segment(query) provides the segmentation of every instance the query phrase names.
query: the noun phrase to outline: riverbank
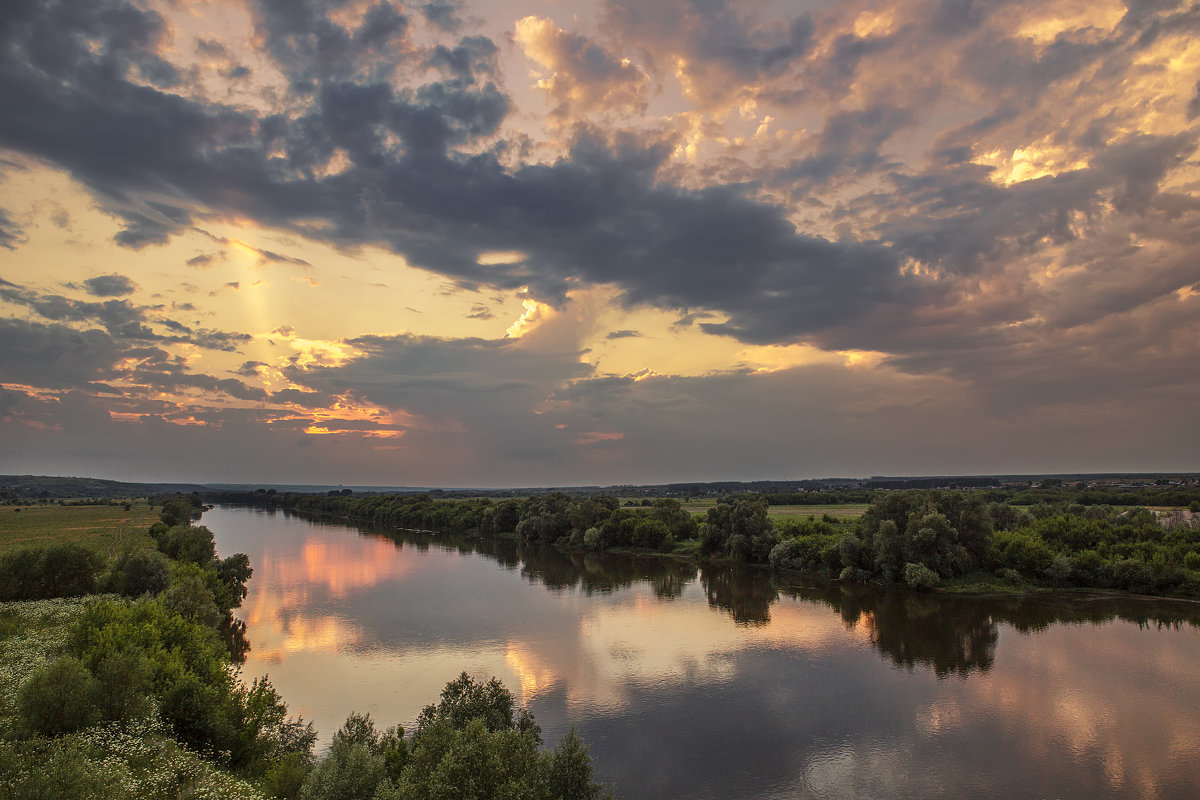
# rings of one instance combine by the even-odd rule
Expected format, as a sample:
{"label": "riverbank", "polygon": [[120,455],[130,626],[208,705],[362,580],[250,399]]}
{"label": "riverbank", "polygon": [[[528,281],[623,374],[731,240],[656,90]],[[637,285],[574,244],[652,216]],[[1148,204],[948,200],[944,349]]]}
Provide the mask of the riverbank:
{"label": "riverbank", "polygon": [[695,566],[733,564],[771,568],[783,582],[810,578],[890,586],[955,595],[1034,595],[1073,590],[1200,600],[1200,531],[1189,527],[1165,528],[1152,512],[1129,508],[1043,506],[1030,510],[1003,504],[984,505],[977,494],[915,490],[886,494],[856,519],[840,517],[771,518],[766,505],[751,498],[732,498],[715,504],[700,522],[686,515],[674,501],[660,500],[648,507],[631,509],[600,498],[541,497],[525,501],[449,500],[416,495],[347,497],[245,494],[224,498],[227,502],[385,530],[418,528],[456,534],[552,545],[568,552],[608,552],[682,560]]}

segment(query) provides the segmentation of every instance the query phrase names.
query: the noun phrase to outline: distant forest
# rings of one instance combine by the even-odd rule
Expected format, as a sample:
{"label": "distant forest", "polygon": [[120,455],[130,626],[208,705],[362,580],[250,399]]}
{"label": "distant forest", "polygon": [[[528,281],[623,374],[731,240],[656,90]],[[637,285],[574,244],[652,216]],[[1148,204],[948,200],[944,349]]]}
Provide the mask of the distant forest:
{"label": "distant forest", "polygon": [[[1081,487],[1050,481],[1039,486],[964,490],[919,489],[729,494],[698,515],[689,512],[678,498],[660,497],[624,505],[611,493],[574,496],[561,492],[518,498],[448,498],[431,495],[356,495],[349,490],[303,495],[265,491],[206,494],[209,502],[258,506],[394,529],[514,537],[521,541],[582,550],[637,550],[769,566],[781,574],[800,573],[852,582],[907,585],[913,588],[984,592],[1082,588],[1200,598],[1200,486],[1148,484],[1136,487]],[[858,519],[822,515],[771,516],[771,505],[870,503]],[[1151,511],[1148,507],[1174,507],[1170,513]]]}

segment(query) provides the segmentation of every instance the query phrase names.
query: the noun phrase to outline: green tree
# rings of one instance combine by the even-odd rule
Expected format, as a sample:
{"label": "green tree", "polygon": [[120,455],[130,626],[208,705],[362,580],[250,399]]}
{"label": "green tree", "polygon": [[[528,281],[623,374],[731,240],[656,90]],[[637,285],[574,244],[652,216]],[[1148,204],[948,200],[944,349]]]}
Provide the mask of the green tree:
{"label": "green tree", "polygon": [[86,727],[97,720],[98,714],[93,702],[94,679],[84,665],[76,658],[63,656],[33,672],[20,688],[17,700],[20,719],[29,730],[47,736],[57,736]]}
{"label": "green tree", "polygon": [[170,562],[162,553],[151,551],[138,551],[122,555],[112,566],[110,572],[109,584],[113,590],[128,597],[136,597],[146,594],[159,594],[170,585],[171,571]]}
{"label": "green tree", "polygon": [[222,610],[218,608],[213,592],[205,578],[205,572],[194,564],[186,563],[178,566],[171,584],[162,596],[162,602],[168,609],[208,627],[216,629],[222,621]]}
{"label": "green tree", "polygon": [[760,495],[741,495],[719,501],[716,506],[708,510],[707,517],[702,533],[701,552],[707,554],[723,552],[739,560],[750,562],[765,562],[778,539],[768,515],[766,499]]}

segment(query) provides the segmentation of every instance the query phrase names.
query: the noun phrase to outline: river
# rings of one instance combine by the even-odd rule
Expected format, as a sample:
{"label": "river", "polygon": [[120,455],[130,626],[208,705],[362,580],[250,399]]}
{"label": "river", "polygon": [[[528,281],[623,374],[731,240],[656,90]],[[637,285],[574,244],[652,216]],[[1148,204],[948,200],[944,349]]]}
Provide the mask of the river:
{"label": "river", "polygon": [[222,555],[245,551],[255,571],[241,610],[252,647],[242,671],[246,680],[267,674],[295,713],[315,722],[324,747],[350,711],[369,712],[381,726],[399,723],[409,730],[420,712],[458,672],[499,677],[533,714],[551,744],[573,724],[594,756],[598,777],[626,800],[686,798],[1188,798],[1200,797],[1200,605],[1104,598],[977,599],[806,585],[781,588],[765,570],[700,569],[674,560],[598,554],[574,555],[502,541],[376,533],[259,510],[219,507],[203,515]]}

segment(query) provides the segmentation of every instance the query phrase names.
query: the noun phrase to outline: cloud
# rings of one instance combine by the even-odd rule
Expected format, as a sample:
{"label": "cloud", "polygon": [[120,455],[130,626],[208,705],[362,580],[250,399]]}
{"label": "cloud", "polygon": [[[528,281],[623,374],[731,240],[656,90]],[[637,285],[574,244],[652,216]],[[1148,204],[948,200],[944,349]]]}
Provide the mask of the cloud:
{"label": "cloud", "polygon": [[627,59],[615,58],[582,35],[571,33],[556,26],[552,20],[530,16],[516,21],[515,38],[527,56],[541,67],[545,75],[537,83],[538,88],[544,91],[552,105],[551,114],[563,118],[603,110],[641,112],[646,109],[650,78]]}
{"label": "cloud", "polygon": [[[1195,48],[1200,10],[1178,2],[1057,5],[897,0],[872,5],[830,4],[798,15],[730,2],[604,2],[594,29],[530,16],[516,23],[516,41],[539,65],[555,119],[518,107],[505,51],[486,36],[460,36],[466,24],[456,4],[426,4],[415,22],[394,3],[255,2],[251,83],[286,77],[248,103],[202,89],[191,72],[167,61],[172,23],[144,4],[99,1],[12,4],[0,32],[0,92],[19,113],[0,126],[0,147],[69,173],[121,227],[116,244],[142,250],[238,220],[290,236],[287,254],[213,235],[221,250],[188,258],[190,267],[209,267],[241,249],[262,266],[309,267],[306,238],[351,253],[377,246],[455,287],[526,297],[551,318],[598,285],[622,308],[667,310],[685,328],[750,344],[801,344],[831,352],[871,351],[888,381],[852,381],[841,373],[789,372],[792,382],[730,371],[704,384],[646,374],[634,383],[593,384],[587,415],[563,420],[573,434],[626,433],[604,445],[613,459],[652,432],[603,402],[601,387],[652,406],[682,403],[738,403],[737,382],[782,392],[804,391],[804,380],[827,380],[886,396],[887,383],[920,376],[997,425],[1028,413],[1048,432],[1055,415],[1102,395],[1114,404],[1100,417],[1131,426],[1140,386],[1175,411],[1195,399],[1188,366],[1200,358],[1195,332],[1198,230]],[[502,449],[566,462],[570,441],[546,430],[542,403],[606,378],[577,363],[588,342],[574,335],[535,357],[532,343],[369,336],[340,331],[362,354],[337,367],[295,369],[296,405],[351,395],[422,419],[403,439],[413,453],[441,436],[494,448],[486,459],[499,470]],[[109,274],[83,284],[99,302],[0,284],[4,301],[33,310],[44,325],[122,347],[232,351],[250,341],[246,333],[199,329],[124,298],[136,288]],[[24,211],[0,214],[0,246],[17,247],[39,218]],[[254,387],[188,378],[175,388],[254,402]],[[231,43],[198,40],[199,55],[233,69]],[[613,320],[606,353],[648,326]],[[466,464],[470,447],[460,443],[440,458]],[[465,316],[488,320],[495,305],[478,304]],[[511,415],[481,397],[514,404]],[[721,426],[696,410],[694,424]],[[507,18],[486,30],[515,30]],[[787,425],[783,410],[763,416]]]}
{"label": "cloud", "polygon": [[[211,350],[232,351],[252,338],[249,334],[208,329],[196,329],[159,315],[160,306],[138,306],[127,300],[112,299],[101,302],[84,301],[57,295],[48,295],[0,280],[0,300],[27,307],[43,318],[57,322],[85,324],[98,323],[113,337],[132,342],[187,343]],[[94,292],[128,288],[124,276],[110,275],[85,281],[88,290]],[[159,333],[152,328],[156,325],[166,328],[168,333]]]}
{"label": "cloud", "polygon": [[227,260],[227,255],[223,250],[216,253],[203,253],[188,259],[185,262],[187,266],[197,268],[205,268],[215,266],[216,262]]}
{"label": "cloud", "polygon": [[737,3],[720,0],[703,3],[681,0],[606,0],[601,6],[603,28],[649,53],[647,61],[660,76],[673,73],[680,79],[684,93],[702,109],[710,109],[756,93],[756,88],[764,79],[785,74],[792,65],[807,54],[812,44],[814,23],[810,15],[802,14],[787,20],[760,21],[739,9]]}
{"label": "cloud", "polygon": [[395,4],[382,0],[368,7],[356,23],[343,24],[332,17],[342,4],[333,0],[314,0],[297,4],[288,0],[255,0],[250,4],[255,16],[256,31],[273,59],[288,75],[293,89],[310,91],[325,80],[344,80],[361,74],[368,67],[385,76],[407,59],[412,49],[408,38],[412,20]]}
{"label": "cloud", "polygon": [[100,297],[111,297],[132,294],[138,285],[125,275],[111,274],[90,278],[84,281],[84,287],[89,294]]}
{"label": "cloud", "polygon": [[10,250],[15,250],[17,246],[25,241],[25,236],[23,231],[11,218],[3,209],[0,209],[0,247]]}
{"label": "cloud", "polygon": [[62,324],[45,324],[14,319],[0,319],[0,373],[6,383],[54,389],[64,389],[111,379],[118,375],[114,365],[128,353],[127,347],[105,332],[94,329],[79,331]]}
{"label": "cloud", "polygon": [[448,3],[432,2],[420,5],[419,10],[426,21],[443,31],[452,32],[458,31],[464,23],[458,14],[461,8],[459,3]]}
{"label": "cloud", "polygon": [[623,329],[609,332],[605,338],[609,340],[614,340],[628,338],[636,338],[641,336],[642,334],[635,330]]}

